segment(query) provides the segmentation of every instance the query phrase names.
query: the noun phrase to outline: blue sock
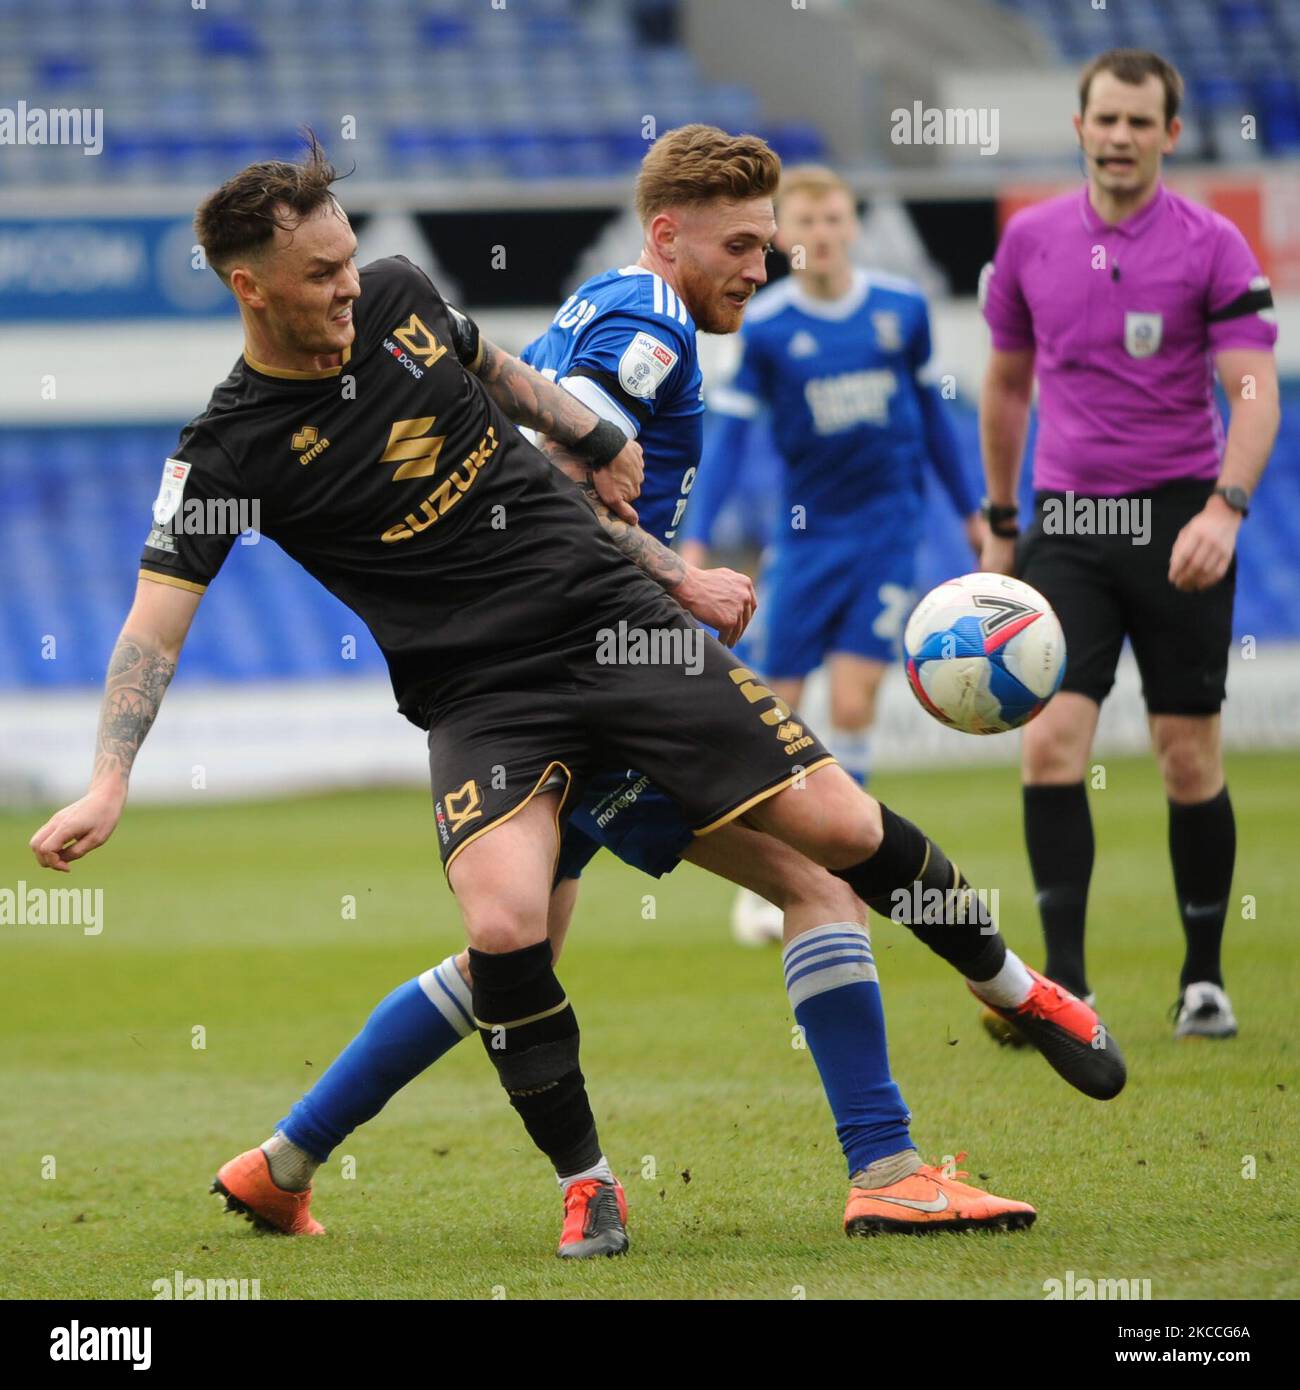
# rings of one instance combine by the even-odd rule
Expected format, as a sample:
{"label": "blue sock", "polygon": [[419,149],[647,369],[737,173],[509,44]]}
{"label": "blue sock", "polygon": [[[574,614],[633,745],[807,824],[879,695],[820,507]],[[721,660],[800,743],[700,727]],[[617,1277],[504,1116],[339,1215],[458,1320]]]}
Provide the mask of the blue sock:
{"label": "blue sock", "polygon": [[870,778],[871,766],[871,735],[869,729],[847,730],[831,727],[826,747],[849,775],[861,786],[865,788]]}
{"label": "blue sock", "polygon": [[787,943],[782,954],[786,986],[798,1022],[819,1070],[851,1176],[874,1161],[912,1147],[907,1107],[889,1071],[884,1015],[878,979],[867,933],[854,922],[820,926]]}
{"label": "blue sock", "polygon": [[438,966],[396,988],[374,1010],[361,1032],[354,1038],[277,1128],[290,1140],[322,1162],[349,1133],[374,1117],[391,1097],[473,1030],[470,990],[450,956]]}

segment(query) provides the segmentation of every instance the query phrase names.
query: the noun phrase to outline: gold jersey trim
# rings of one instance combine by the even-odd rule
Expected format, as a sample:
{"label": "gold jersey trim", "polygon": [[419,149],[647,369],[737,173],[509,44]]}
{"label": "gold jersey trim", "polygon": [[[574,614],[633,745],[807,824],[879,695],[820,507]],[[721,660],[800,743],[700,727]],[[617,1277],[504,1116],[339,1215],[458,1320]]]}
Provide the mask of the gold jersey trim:
{"label": "gold jersey trim", "polygon": [[206,592],[206,586],[176,577],[141,568],[138,572],[138,577],[142,579],[179,588],[186,591],[202,595]]}
{"label": "gold jersey trim", "polygon": [[705,826],[695,830],[694,834],[698,837],[708,835],[739,817],[754,806],[785,789],[798,779],[837,761],[830,754],[800,769],[795,769],[790,775],[779,782],[754,795]]}
{"label": "gold jersey trim", "polygon": [[349,343],[342,351],[342,361],[340,365],[330,368],[305,371],[278,368],[262,363],[251,357],[246,349],[243,354],[244,360],[249,367],[261,374],[279,379],[300,380],[326,379],[340,375],[344,366],[350,362],[353,344]]}

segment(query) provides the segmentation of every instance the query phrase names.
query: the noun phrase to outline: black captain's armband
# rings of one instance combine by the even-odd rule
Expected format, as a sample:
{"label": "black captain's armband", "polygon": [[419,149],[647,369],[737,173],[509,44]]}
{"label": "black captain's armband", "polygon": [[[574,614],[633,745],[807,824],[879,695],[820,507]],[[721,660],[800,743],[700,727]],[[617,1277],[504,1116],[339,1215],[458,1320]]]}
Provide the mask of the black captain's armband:
{"label": "black captain's armband", "polygon": [[482,352],[481,335],[477,325],[474,321],[450,304],[444,301],[449,320],[452,326],[452,347],[458,360],[469,370],[473,370],[478,364]]}
{"label": "black captain's armband", "polygon": [[621,452],[627,442],[627,437],[619,427],[612,422],[602,418],[588,434],[575,442],[571,447],[572,452],[587,462],[595,470],[605,467]]}

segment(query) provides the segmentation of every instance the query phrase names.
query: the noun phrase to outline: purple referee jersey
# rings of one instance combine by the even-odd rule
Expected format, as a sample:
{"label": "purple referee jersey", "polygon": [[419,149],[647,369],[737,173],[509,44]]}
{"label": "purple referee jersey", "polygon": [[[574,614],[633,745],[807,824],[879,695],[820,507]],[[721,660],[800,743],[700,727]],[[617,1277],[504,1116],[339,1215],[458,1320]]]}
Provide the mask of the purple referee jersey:
{"label": "purple referee jersey", "polygon": [[1111,227],[1091,207],[1087,187],[1020,211],[1009,220],[982,286],[983,309],[996,350],[1036,349],[1035,368],[1039,389],[1039,424],[1033,466],[1035,488],[1107,495],[1146,490],[1177,479],[1214,479],[1219,473],[1225,436],[1213,393],[1213,353],[1234,348],[1271,350],[1277,338],[1270,287],[1243,236],[1229,220],[1160,186],[1153,200],[1134,215]]}

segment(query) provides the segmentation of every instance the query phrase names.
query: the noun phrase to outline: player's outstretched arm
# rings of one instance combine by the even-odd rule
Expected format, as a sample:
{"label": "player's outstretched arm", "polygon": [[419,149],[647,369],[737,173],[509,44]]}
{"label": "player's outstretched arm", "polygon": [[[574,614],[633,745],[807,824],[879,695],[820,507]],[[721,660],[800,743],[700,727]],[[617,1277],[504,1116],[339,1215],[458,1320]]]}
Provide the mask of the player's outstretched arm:
{"label": "player's outstretched arm", "polygon": [[29,844],[41,866],[68,873],[71,864],[105,842],[114,830],[126,802],[130,772],[137,753],[154,721],[166,689],[175,672],[178,658],[201,594],[141,578],[136,597],[110,659],[101,707],[92,775],[87,795],[56,813],[32,837]]}
{"label": "player's outstretched arm", "polygon": [[632,525],[637,515],[628,503],[640,493],[644,472],[641,447],[559,385],[484,338],[479,362],[473,370],[497,404],[513,422],[531,428],[572,452],[594,470],[593,483],[602,501]]}
{"label": "player's outstretched arm", "polygon": [[611,540],[628,559],[663,588],[694,617],[717,630],[721,641],[731,647],[740,639],[756,609],[756,596],[750,577],[725,568],[702,569],[691,564],[645,530],[616,516],[597,494],[590,472],[580,460],[548,439],[542,446],[552,463],[579,485]]}

